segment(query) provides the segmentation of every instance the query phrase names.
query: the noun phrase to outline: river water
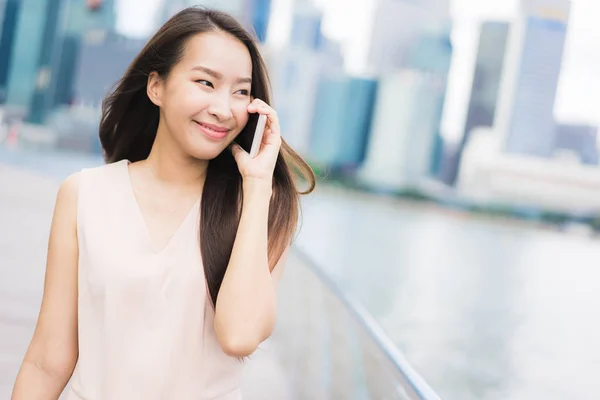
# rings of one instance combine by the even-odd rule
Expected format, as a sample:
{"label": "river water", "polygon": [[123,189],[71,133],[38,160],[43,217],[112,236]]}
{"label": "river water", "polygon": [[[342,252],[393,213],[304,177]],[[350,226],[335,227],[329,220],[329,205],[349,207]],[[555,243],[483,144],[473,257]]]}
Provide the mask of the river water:
{"label": "river water", "polygon": [[342,287],[366,307],[417,370],[443,399],[600,399],[600,318],[600,242],[596,239],[578,234],[567,234],[522,223],[474,217],[430,207],[370,196],[349,195],[347,191],[326,189],[304,202],[302,229],[297,242]]}

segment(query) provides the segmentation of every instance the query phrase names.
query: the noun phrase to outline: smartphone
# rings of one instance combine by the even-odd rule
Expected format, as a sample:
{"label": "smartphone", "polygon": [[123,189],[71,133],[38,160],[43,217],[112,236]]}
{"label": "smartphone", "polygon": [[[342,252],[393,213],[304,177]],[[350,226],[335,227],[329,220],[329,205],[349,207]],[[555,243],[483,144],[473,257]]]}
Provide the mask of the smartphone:
{"label": "smartphone", "polygon": [[251,148],[250,153],[251,158],[255,158],[258,153],[260,149],[265,128],[267,119],[267,115],[261,114],[258,119]]}

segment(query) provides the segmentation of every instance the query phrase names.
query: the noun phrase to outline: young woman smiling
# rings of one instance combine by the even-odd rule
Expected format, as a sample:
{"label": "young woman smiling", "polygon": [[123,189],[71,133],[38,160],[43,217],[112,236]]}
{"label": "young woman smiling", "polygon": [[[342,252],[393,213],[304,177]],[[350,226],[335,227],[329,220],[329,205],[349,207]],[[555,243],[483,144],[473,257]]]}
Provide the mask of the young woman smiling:
{"label": "young woman smiling", "polygon": [[[36,329],[12,392],[14,400],[57,399],[70,379],[67,400],[241,399],[239,384],[243,357],[250,355],[272,332],[276,318],[276,285],[297,225],[299,195],[313,190],[315,179],[310,167],[282,140],[276,112],[269,105],[269,90],[266,68],[253,39],[232,16],[212,10],[189,8],[175,15],[152,37],[104,103],[99,133],[107,165],[75,173],[59,187],[50,236],[44,293]],[[248,155],[259,113],[269,117],[261,148],[255,159]],[[300,172],[309,184],[307,192],[298,191],[293,172]]]}

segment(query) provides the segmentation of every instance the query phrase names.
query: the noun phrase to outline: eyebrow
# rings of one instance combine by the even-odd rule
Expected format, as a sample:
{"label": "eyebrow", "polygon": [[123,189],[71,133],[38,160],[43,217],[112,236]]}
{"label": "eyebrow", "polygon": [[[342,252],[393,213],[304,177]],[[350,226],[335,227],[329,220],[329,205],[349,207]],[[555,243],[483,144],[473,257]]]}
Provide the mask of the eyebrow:
{"label": "eyebrow", "polygon": [[[201,66],[196,66],[191,69],[201,71],[211,76],[216,79],[220,80],[223,79],[223,75],[220,73],[211,69]],[[251,84],[253,79],[246,77],[242,78],[238,78],[235,83],[247,83]]]}

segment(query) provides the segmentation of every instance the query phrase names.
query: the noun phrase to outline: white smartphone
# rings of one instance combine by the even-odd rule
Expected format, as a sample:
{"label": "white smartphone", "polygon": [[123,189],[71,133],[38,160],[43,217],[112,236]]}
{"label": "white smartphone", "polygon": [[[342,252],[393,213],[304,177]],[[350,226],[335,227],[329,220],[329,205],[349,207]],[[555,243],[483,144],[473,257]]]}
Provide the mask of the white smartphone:
{"label": "white smartphone", "polygon": [[251,148],[250,153],[251,158],[255,158],[259,151],[261,146],[267,119],[267,115],[261,114],[258,119],[254,136]]}

